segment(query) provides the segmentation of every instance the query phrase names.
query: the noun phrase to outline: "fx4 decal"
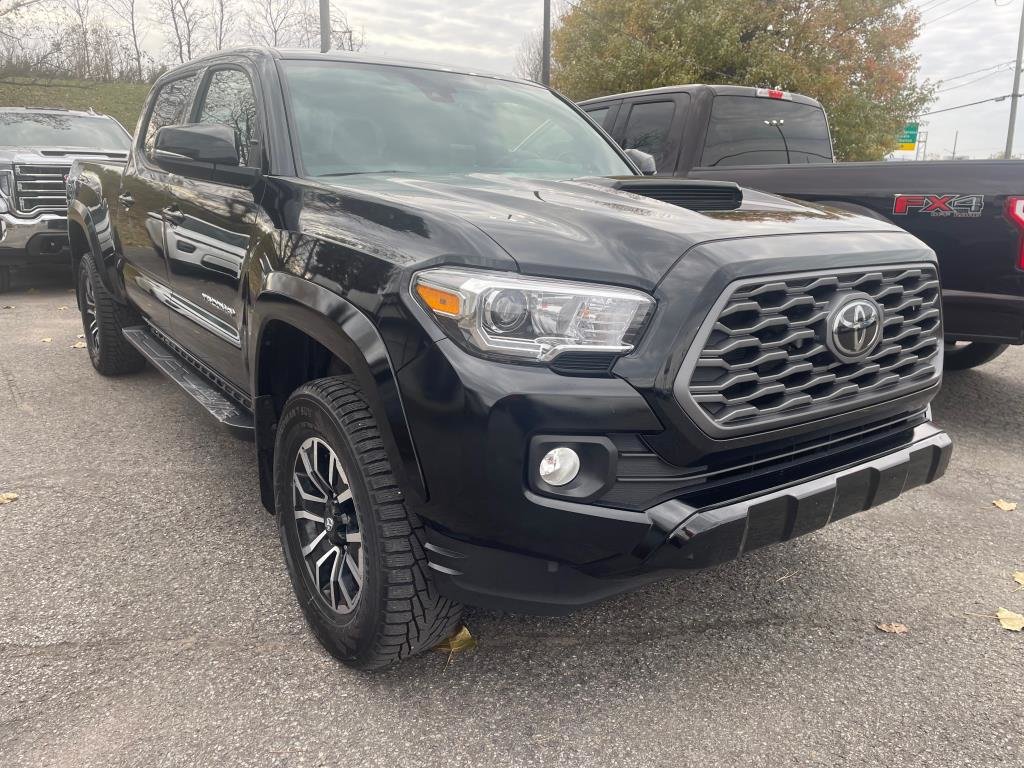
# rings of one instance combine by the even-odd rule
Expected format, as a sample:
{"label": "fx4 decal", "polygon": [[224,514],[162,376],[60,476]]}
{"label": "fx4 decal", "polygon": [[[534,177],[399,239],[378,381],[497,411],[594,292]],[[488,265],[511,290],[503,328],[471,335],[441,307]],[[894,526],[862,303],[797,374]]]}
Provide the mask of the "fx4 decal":
{"label": "fx4 decal", "polygon": [[919,213],[942,217],[979,217],[983,211],[985,203],[983,195],[935,194],[895,194],[893,208],[893,215],[908,215],[914,213]]}

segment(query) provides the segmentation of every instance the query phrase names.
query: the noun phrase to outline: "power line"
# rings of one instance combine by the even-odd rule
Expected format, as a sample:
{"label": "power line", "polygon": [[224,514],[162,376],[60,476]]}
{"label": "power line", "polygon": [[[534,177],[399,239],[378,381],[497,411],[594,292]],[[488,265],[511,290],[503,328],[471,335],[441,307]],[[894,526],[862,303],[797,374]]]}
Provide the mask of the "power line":
{"label": "power line", "polygon": [[1000,96],[946,108],[941,109],[919,114],[917,117],[925,117],[937,114],[991,102],[999,102],[1011,97],[1012,97],[1013,93]]}
{"label": "power line", "polygon": [[951,1],[952,0],[928,0],[917,7],[919,13],[932,10]]}
{"label": "power line", "polygon": [[[971,85],[996,75],[1012,72],[1012,68],[1008,69],[1005,68],[990,72],[979,77],[960,84],[937,90],[936,93],[942,93],[954,90]],[[1009,62],[1009,64],[1013,64],[1015,62]]]}
{"label": "power line", "polygon": [[982,72],[985,72],[1000,67],[1007,66],[1014,63],[1015,60],[1011,59],[1001,63],[963,73],[958,75],[948,77],[940,78],[943,83],[958,79]]}
{"label": "power line", "polygon": [[935,18],[922,22],[921,29],[935,23],[979,2],[981,0],[969,0],[971,1],[950,11]]}

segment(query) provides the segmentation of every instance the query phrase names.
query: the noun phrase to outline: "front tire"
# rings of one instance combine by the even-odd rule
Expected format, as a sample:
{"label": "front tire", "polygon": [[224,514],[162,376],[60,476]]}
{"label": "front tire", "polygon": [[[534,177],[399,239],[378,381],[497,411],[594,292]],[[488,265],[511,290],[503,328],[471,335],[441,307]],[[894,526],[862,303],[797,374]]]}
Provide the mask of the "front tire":
{"label": "front tire", "polygon": [[336,376],[307,383],[291,395],[283,410],[277,432],[274,474],[275,502],[283,551],[293,587],[313,633],[329,653],[354,668],[380,669],[437,644],[455,630],[461,617],[461,605],[439,595],[432,581],[424,552],[422,522],[407,508],[383,446],[379,427],[353,377]]}
{"label": "front tire", "polygon": [[980,366],[996,358],[1006,350],[1008,345],[1002,344],[975,342],[967,342],[962,344],[950,343],[945,344],[944,367],[949,370],[966,370]]}

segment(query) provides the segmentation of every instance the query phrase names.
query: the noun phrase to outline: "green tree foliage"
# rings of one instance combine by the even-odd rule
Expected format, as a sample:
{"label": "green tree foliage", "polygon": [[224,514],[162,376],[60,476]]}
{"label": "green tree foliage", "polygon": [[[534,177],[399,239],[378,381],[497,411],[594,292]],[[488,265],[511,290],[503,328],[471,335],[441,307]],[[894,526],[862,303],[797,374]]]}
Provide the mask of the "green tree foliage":
{"label": "green tree foliage", "polygon": [[894,150],[901,127],[932,100],[934,87],[917,81],[918,59],[910,48],[919,31],[919,13],[903,0],[597,0],[580,0],[568,5],[553,36],[553,85],[576,101],[605,94],[686,83],[733,84],[780,88],[819,98],[829,115],[837,156],[844,160],[875,160]]}

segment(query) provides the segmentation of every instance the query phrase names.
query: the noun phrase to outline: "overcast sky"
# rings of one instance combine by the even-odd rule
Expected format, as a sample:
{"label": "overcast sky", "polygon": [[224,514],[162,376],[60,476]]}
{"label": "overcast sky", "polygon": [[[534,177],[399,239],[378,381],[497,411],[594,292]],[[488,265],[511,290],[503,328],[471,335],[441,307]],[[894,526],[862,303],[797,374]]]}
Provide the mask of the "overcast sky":
{"label": "overcast sky", "polygon": [[[525,34],[541,25],[542,0],[397,0],[351,0],[343,3],[353,24],[365,28],[369,51],[375,54],[442,61],[500,72],[512,71],[516,47]],[[913,0],[922,9],[925,25],[916,47],[921,57],[921,77],[946,81],[933,110],[1011,93],[1013,69],[1022,0]],[[956,131],[960,130],[957,151],[982,158],[1003,149],[1010,105],[1008,100],[925,117],[929,154],[950,154]],[[1024,113],[1016,131],[1015,150],[1024,154]],[[1002,70],[988,69],[960,79],[953,77],[1003,64]]]}
{"label": "overcast sky", "polygon": [[[440,62],[503,73],[512,72],[517,46],[530,31],[541,27],[543,0],[339,0],[353,26],[364,29],[368,54]],[[912,0],[922,10],[925,24],[915,48],[921,56],[921,78],[947,80],[932,111],[1011,93],[1013,70],[1022,0]],[[955,133],[959,129],[957,152],[984,158],[1004,148],[1009,110],[1009,100],[990,103],[925,117],[929,156],[947,155],[952,151]],[[1015,142],[1015,152],[1024,154],[1024,99]],[[146,48],[160,47],[155,35],[149,35]],[[969,77],[951,79],[974,71]],[[990,69],[1002,64],[1002,70]]]}

